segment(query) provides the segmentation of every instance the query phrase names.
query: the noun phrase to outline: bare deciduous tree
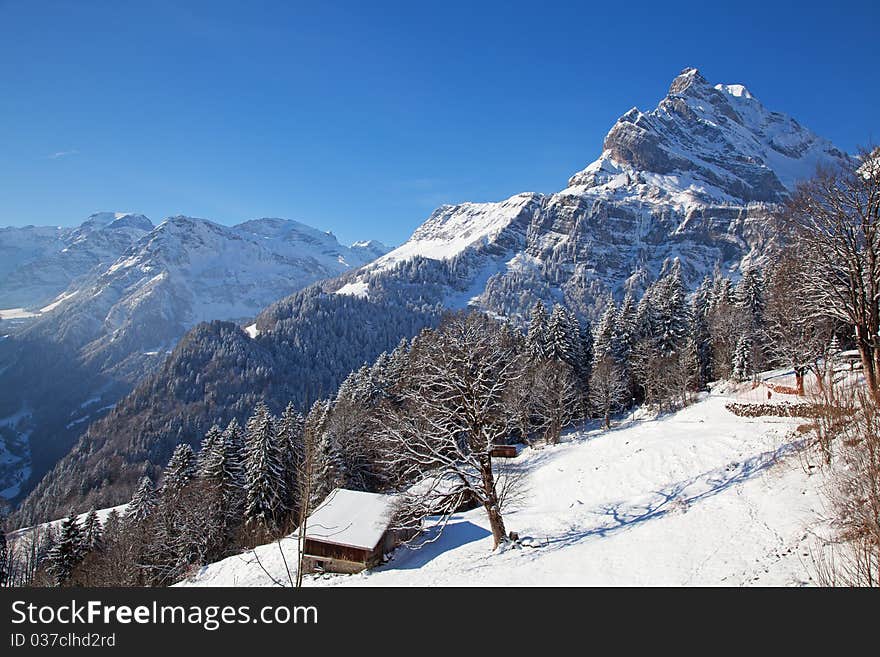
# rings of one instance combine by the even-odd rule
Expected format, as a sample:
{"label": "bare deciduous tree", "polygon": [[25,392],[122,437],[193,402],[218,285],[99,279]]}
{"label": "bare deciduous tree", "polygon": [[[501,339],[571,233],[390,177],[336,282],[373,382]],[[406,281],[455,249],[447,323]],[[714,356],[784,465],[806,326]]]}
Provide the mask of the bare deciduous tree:
{"label": "bare deciduous tree", "polygon": [[804,395],[804,374],[810,369],[815,375],[820,392],[824,390],[827,373],[826,351],[833,335],[834,321],[823,309],[815,308],[805,285],[808,280],[810,264],[807,257],[793,244],[777,258],[769,276],[764,317],[771,350],[780,359],[794,369],[798,395]]}
{"label": "bare deciduous tree", "polygon": [[809,266],[805,272],[804,287],[809,305],[818,316],[829,314],[853,327],[857,347],[860,352],[866,384],[875,401],[880,402],[880,167],[877,163],[880,152],[862,150],[860,159],[848,168],[820,171],[816,177],[800,185],[788,204],[784,226],[801,248]]}
{"label": "bare deciduous tree", "polygon": [[497,323],[480,313],[449,315],[436,331],[420,339],[421,344],[414,347],[408,372],[409,384],[401,393],[402,405],[389,409],[388,421],[381,433],[386,467],[405,483],[423,482],[415,494],[410,494],[414,515],[419,507],[423,514],[449,514],[468,497],[485,507],[496,547],[507,538],[501,507],[500,491],[492,465],[492,450],[499,441],[507,438],[514,420],[506,395],[507,386],[520,374],[517,351],[508,334],[499,330]]}
{"label": "bare deciduous tree", "polygon": [[[880,587],[880,409],[868,391],[861,387],[848,390],[849,394],[840,396],[835,405],[828,405],[824,424],[817,424],[826,435],[819,434],[817,444],[827,461],[833,449],[836,466],[832,471],[828,497],[834,518],[832,525],[835,531],[819,552],[813,556],[820,583],[831,586],[861,586]],[[835,439],[831,444],[828,440],[829,436]]]}
{"label": "bare deciduous tree", "polygon": [[558,443],[562,430],[574,420],[581,406],[581,398],[577,379],[572,368],[564,362],[556,360],[546,360],[535,366],[531,392],[531,407],[539,421],[547,443],[554,444]]}
{"label": "bare deciduous tree", "polygon": [[302,438],[302,451],[301,460],[298,465],[297,482],[299,490],[299,527],[297,531],[297,551],[298,559],[295,586],[301,588],[304,574],[304,560],[308,518],[312,510],[316,505],[313,497],[316,484],[316,477],[318,453],[318,442],[327,420],[329,403],[324,401],[318,401],[312,407],[305,421]]}

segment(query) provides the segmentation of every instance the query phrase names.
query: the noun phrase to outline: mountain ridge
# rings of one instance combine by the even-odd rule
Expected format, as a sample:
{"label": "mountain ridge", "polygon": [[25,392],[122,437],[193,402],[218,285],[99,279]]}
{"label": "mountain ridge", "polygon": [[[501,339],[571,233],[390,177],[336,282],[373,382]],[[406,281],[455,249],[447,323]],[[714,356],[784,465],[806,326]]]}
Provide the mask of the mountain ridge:
{"label": "mountain ridge", "polygon": [[[315,282],[363,265],[384,248],[378,241],[352,248],[341,245],[332,234],[287,219],[255,219],[233,226],[181,215],[167,218],[155,226],[144,216],[121,213],[96,213],[78,227],[62,233],[47,231],[50,236],[64,235],[64,248],[92,253],[97,263],[76,277],[44,306],[35,308],[20,326],[12,322],[0,345],[0,454],[7,454],[0,464],[0,493],[13,498],[26,489],[29,476],[40,477],[68,449],[89,423],[102,416],[143,377],[157,369],[185,332],[200,322],[215,320],[248,321],[269,304]],[[116,250],[104,249],[107,233],[115,233],[130,242],[127,246],[113,240]],[[41,261],[35,257],[28,265],[37,268]]]}

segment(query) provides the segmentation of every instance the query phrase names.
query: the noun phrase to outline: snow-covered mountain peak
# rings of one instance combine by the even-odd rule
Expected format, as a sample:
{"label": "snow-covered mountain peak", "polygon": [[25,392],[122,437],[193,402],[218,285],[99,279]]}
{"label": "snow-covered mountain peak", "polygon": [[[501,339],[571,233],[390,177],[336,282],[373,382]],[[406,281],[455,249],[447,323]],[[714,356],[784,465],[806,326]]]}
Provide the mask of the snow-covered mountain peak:
{"label": "snow-covered mountain peak", "polygon": [[625,187],[629,196],[677,198],[689,204],[746,204],[754,202],[777,203],[783,201],[797,181],[812,176],[818,164],[844,163],[848,160],[845,154],[786,115],[767,110],[743,84],[711,84],[694,68],[687,68],[672,81],[667,94],[650,113],[631,109],[620,118],[606,136],[601,157],[570,179],[569,186],[582,193],[591,188],[599,195]]}
{"label": "snow-covered mountain peak", "polygon": [[379,240],[361,240],[351,244],[350,249],[354,252],[362,255],[366,260],[370,260],[378,258],[393,250]]}
{"label": "snow-covered mountain peak", "polygon": [[360,240],[351,244],[351,248],[371,249],[376,248],[388,248],[385,244],[378,240]]}
{"label": "snow-covered mountain peak", "polygon": [[704,88],[709,86],[709,84],[696,67],[688,67],[683,70],[671,83],[669,88],[668,95],[692,93],[697,93]]}
{"label": "snow-covered mountain peak", "polygon": [[141,214],[122,212],[99,212],[91,215],[81,224],[78,230],[82,232],[107,229],[133,228],[145,231],[150,231],[153,227],[152,222],[145,216]]}
{"label": "snow-covered mountain peak", "polygon": [[308,241],[331,243],[337,243],[335,236],[329,231],[322,231],[297,221],[279,218],[260,218],[247,221],[235,226],[236,230],[267,238],[302,239]]}

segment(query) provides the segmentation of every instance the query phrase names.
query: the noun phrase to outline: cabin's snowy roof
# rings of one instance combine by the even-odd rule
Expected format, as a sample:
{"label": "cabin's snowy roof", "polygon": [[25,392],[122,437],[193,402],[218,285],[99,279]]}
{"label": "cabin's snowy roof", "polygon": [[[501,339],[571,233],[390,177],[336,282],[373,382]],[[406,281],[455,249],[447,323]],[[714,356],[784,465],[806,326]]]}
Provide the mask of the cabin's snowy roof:
{"label": "cabin's snowy roof", "polygon": [[393,497],[389,495],[363,492],[337,488],[330,494],[308,518],[306,526],[306,537],[313,540],[345,546],[371,550],[378,544],[388,527],[392,509]]}

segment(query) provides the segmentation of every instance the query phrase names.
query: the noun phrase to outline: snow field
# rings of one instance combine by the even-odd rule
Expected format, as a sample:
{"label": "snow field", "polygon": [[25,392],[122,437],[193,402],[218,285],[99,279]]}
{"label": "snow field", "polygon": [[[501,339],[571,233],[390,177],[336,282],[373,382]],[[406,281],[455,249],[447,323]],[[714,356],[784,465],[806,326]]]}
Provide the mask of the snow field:
{"label": "snow field", "polygon": [[[821,474],[808,475],[796,450],[798,418],[738,418],[723,407],[737,395],[708,394],[686,409],[654,419],[636,413],[607,432],[590,426],[568,433],[558,446],[524,450],[512,464],[526,472],[526,488],[519,504],[505,512],[506,529],[519,532],[522,544],[493,552],[488,523],[482,508],[455,515],[439,539],[418,550],[399,548],[387,564],[358,576],[330,575],[306,577],[307,585],[336,586],[409,586],[754,585],[806,585],[811,583],[809,548],[812,528],[821,522]],[[184,585],[221,586],[254,586],[289,585],[282,552],[290,569],[296,565],[296,542],[287,539],[201,568]]]}

